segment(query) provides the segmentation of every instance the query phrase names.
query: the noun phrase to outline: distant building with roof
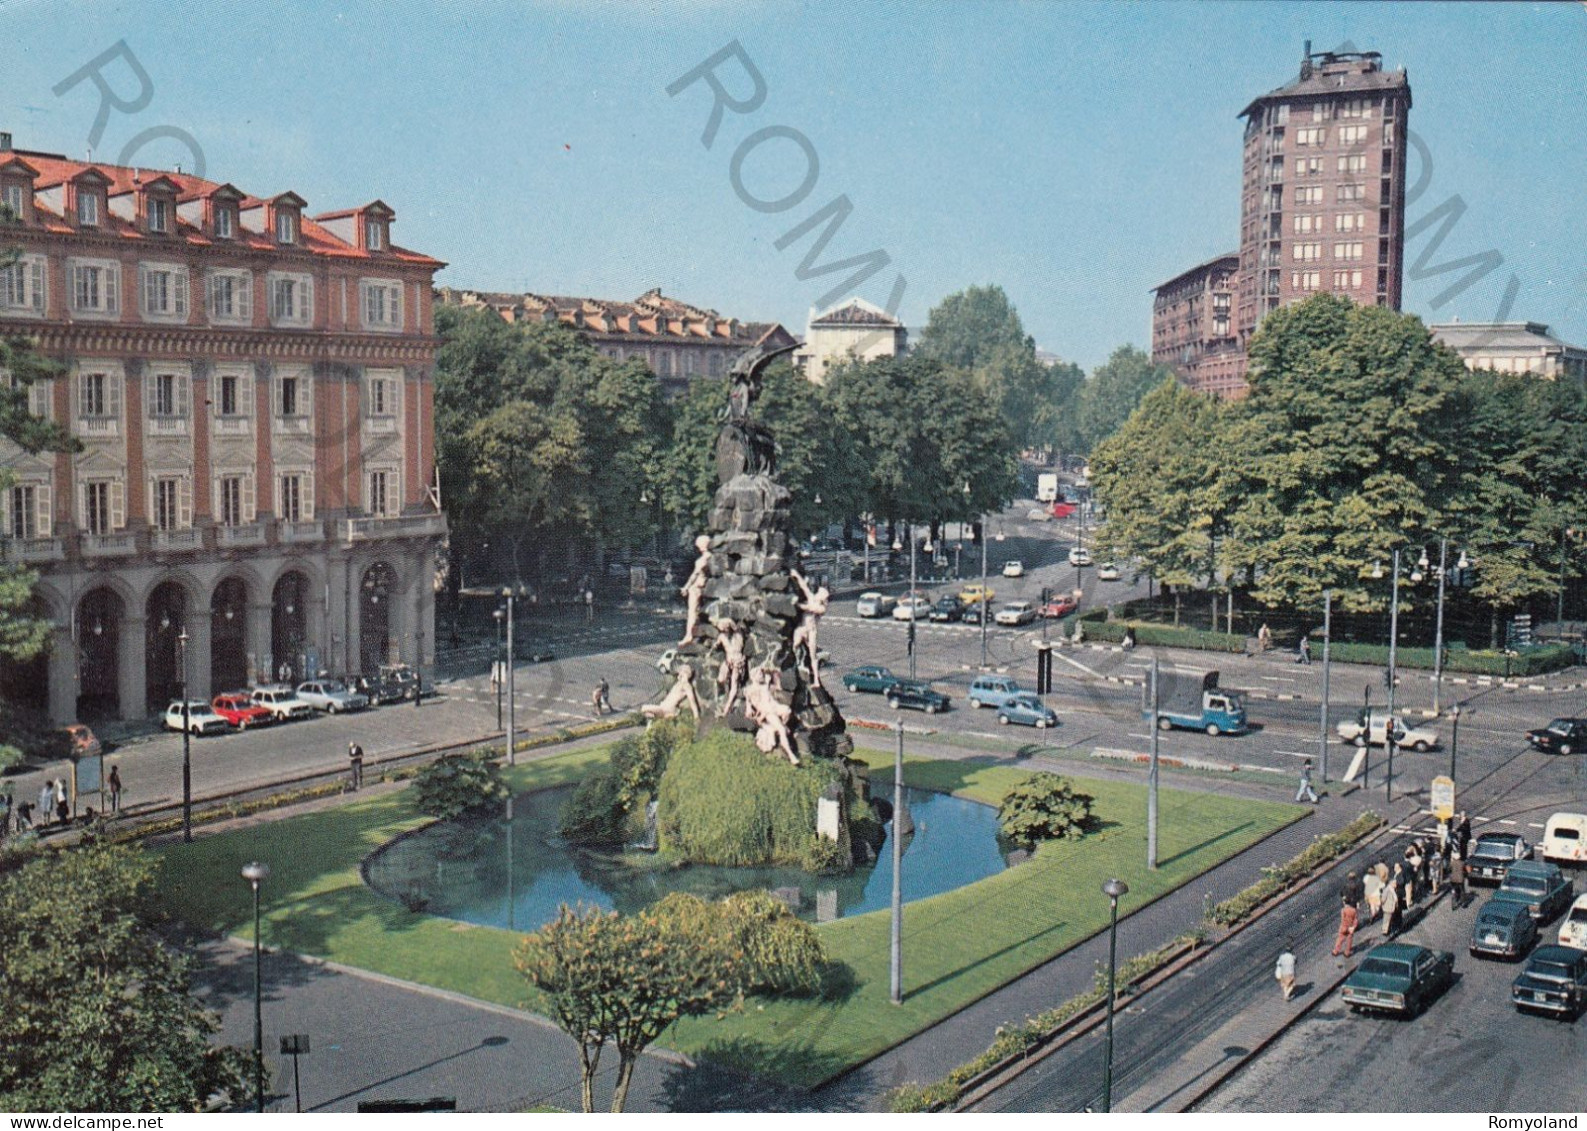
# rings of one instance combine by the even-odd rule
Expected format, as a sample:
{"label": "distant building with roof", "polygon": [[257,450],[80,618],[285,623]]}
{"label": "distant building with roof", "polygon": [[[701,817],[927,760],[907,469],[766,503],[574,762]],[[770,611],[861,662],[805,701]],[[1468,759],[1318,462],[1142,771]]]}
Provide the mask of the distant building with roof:
{"label": "distant building with roof", "polygon": [[311,217],[303,197],[288,191],[265,197],[177,171],[126,167],[13,148],[10,133],[0,134],[0,245],[21,255],[0,272],[0,333],[24,338],[63,369],[28,389],[32,412],[57,422],[83,445],[79,452],[31,454],[0,440],[0,467],[12,475],[0,507],[0,560],[38,570],[38,601],[54,627],[48,652],[31,663],[0,663],[0,691],[65,723],[77,717],[137,719],[162,709],[181,690],[195,700],[271,679],[369,671],[389,662],[429,663],[433,655],[435,545],[447,529],[434,488],[432,278],[443,262],[392,243],[393,210],[381,201]]}
{"label": "distant building with roof", "polygon": [[1152,362],[1170,367],[1185,385],[1202,391],[1226,397],[1243,388],[1244,354],[1234,328],[1233,305],[1235,283],[1240,256],[1232,251],[1203,262],[1155,288],[1152,333]]}
{"label": "distant building with roof", "polygon": [[603,354],[618,359],[639,358],[674,392],[681,391],[692,376],[723,377],[740,354],[759,345],[774,348],[797,345],[797,339],[777,322],[744,322],[670,298],[654,288],[630,302],[580,297],[479,291],[444,287],[437,289],[437,300],[444,305],[489,308],[511,323],[560,323],[577,329]]}
{"label": "distant building with roof", "polygon": [[804,346],[795,355],[795,362],[808,380],[823,384],[828,370],[852,361],[900,356],[907,352],[907,329],[899,319],[864,299],[856,297],[818,314],[812,310],[808,323]]}
{"label": "distant building with roof", "polygon": [[1488,322],[1468,323],[1456,321],[1428,326],[1434,339],[1455,350],[1470,369],[1488,369],[1503,373],[1532,374],[1553,379],[1566,378],[1587,381],[1587,349],[1568,344],[1551,334],[1547,325],[1536,322]]}

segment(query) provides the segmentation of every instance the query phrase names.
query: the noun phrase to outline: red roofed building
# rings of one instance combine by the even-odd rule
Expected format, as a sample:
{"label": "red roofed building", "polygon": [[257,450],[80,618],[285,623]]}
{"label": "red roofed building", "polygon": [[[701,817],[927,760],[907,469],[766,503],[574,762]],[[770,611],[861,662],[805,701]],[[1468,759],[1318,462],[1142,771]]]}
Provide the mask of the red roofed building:
{"label": "red roofed building", "polygon": [[508,322],[558,322],[576,328],[601,352],[616,359],[639,358],[674,392],[681,391],[689,378],[696,376],[723,377],[740,354],[758,345],[777,347],[797,344],[797,340],[779,323],[742,322],[668,297],[655,288],[631,302],[562,296],[473,291],[442,287],[436,297],[442,304],[493,309]]}
{"label": "red roofed building", "polygon": [[434,494],[432,277],[443,263],[392,244],[393,210],[380,201],[315,217],[295,192],[262,197],[186,174],[75,161],[18,149],[0,132],[0,250],[21,250],[20,262],[0,273],[0,333],[23,336],[65,367],[59,379],[33,386],[33,409],[65,425],[84,445],[80,454],[30,456],[0,442],[0,463],[16,480],[0,507],[0,553],[40,572],[39,598],[58,627],[49,656],[33,665],[0,671],[0,686],[12,700],[34,701],[59,722],[82,716],[134,718],[163,708],[184,680],[191,698],[318,670],[357,673],[394,660],[428,663],[433,649],[434,548],[446,528]]}

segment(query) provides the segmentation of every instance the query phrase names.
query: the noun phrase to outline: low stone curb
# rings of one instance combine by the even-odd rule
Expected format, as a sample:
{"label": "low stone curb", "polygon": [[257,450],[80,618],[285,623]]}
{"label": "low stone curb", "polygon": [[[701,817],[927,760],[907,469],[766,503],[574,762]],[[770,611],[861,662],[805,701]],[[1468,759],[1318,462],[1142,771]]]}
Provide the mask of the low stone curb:
{"label": "low stone curb", "polygon": [[[1159,756],[1159,766],[1221,772],[1249,771],[1288,777],[1288,772],[1281,768],[1235,763],[1228,763],[1192,757],[1178,756]],[[1091,757],[1145,764],[1150,763],[1150,755],[1137,752],[1113,748],[1094,748],[1091,753]]]}

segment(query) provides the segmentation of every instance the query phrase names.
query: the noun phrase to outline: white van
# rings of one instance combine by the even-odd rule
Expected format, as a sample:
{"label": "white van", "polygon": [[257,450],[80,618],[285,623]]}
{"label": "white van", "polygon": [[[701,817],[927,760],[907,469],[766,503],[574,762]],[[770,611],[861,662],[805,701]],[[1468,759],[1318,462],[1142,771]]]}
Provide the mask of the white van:
{"label": "white van", "polygon": [[1587,863],[1587,815],[1563,812],[1552,815],[1546,823],[1539,854],[1544,860],[1575,864]]}

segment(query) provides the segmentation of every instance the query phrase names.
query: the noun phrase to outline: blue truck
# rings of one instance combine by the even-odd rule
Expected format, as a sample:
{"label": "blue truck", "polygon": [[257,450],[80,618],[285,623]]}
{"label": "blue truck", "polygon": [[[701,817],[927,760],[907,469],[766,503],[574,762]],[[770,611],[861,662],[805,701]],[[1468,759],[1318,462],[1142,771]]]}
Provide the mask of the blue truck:
{"label": "blue truck", "polygon": [[[1203,672],[1159,672],[1159,682],[1156,725],[1162,730],[1177,728],[1201,730],[1212,736],[1245,734],[1248,728],[1245,704],[1240,693],[1219,687],[1219,671]],[[1144,691],[1143,716],[1150,719],[1153,713],[1151,680],[1149,675]]]}

